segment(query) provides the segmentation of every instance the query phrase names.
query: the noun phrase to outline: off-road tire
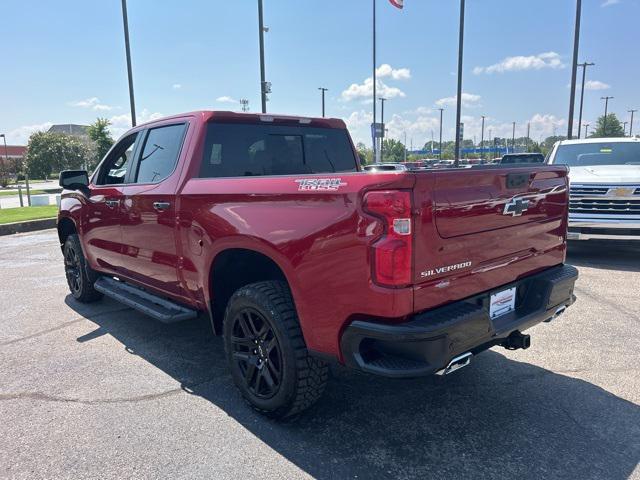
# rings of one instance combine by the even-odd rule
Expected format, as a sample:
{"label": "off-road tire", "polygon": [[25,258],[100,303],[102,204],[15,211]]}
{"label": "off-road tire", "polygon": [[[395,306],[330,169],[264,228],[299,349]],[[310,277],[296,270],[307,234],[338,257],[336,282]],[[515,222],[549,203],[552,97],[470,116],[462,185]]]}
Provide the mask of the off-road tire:
{"label": "off-road tire", "polygon": [[[296,415],[313,405],[323,393],[328,377],[328,364],[309,355],[302,334],[294,303],[289,289],[285,282],[277,281],[263,281],[242,287],[234,293],[228,303],[224,317],[223,332],[225,350],[234,382],[249,405],[256,410],[272,418],[284,418]],[[263,335],[267,338],[276,339],[281,361],[281,376],[279,385],[275,393],[270,397],[259,396],[261,384],[259,380],[256,395],[254,382],[245,378],[251,361],[237,359],[239,355],[244,356],[244,350],[239,353],[238,348],[251,349],[256,345],[256,350],[247,351],[250,356],[257,351],[257,340],[238,339],[244,333],[240,318],[248,319],[254,317],[250,324],[266,323],[271,330]],[[261,355],[263,351],[272,357],[255,355],[251,358],[259,358],[253,365],[252,373],[260,374],[260,358],[262,358],[262,366],[273,382],[277,378],[269,371],[275,371],[276,358],[273,354],[274,343],[260,340],[262,347],[259,351]],[[263,378],[264,387],[268,387],[267,381]],[[267,366],[264,359],[271,364]],[[271,345],[270,353],[266,352]],[[260,338],[260,334],[252,338]]]}
{"label": "off-road tire", "polygon": [[72,296],[78,301],[84,303],[94,302],[102,298],[102,294],[94,289],[94,284],[99,275],[90,268],[83,253],[79,238],[77,234],[71,234],[67,238],[64,244],[63,250],[65,273],[68,285]]}

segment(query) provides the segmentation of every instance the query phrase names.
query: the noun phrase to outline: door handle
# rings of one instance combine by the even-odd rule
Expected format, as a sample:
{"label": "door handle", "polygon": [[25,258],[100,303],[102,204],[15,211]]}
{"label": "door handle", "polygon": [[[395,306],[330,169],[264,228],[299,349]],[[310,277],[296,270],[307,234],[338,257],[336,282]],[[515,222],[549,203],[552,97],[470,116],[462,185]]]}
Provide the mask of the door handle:
{"label": "door handle", "polygon": [[154,202],[153,205],[154,209],[162,211],[166,210],[170,207],[170,203],[168,202]]}
{"label": "door handle", "polygon": [[105,200],[105,203],[107,207],[112,208],[116,208],[119,204],[119,200]]}

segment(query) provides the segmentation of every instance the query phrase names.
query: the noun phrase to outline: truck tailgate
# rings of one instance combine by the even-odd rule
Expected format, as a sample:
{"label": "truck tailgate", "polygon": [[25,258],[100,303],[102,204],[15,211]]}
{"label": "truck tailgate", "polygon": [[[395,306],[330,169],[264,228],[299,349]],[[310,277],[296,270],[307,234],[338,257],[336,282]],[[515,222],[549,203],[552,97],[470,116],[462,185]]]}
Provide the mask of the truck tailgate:
{"label": "truck tailgate", "polygon": [[499,287],[524,276],[564,262],[568,187],[567,168],[543,165],[522,167],[493,167],[419,172],[415,172],[414,203],[416,210],[414,258],[414,309],[418,311]]}

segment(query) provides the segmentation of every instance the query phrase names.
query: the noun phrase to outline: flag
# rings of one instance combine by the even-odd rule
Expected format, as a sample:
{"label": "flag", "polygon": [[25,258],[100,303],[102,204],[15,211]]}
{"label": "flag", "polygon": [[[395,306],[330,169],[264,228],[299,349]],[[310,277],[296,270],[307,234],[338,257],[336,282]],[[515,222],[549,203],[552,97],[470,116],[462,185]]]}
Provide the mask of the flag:
{"label": "flag", "polygon": [[404,0],[389,0],[391,4],[395,7],[399,9],[403,9],[403,4]]}

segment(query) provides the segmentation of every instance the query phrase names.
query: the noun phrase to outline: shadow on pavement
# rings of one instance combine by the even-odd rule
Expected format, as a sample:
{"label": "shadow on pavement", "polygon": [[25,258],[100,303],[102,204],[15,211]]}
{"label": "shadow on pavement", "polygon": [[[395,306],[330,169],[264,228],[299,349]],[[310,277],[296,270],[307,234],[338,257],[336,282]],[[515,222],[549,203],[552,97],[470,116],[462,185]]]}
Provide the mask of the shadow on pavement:
{"label": "shadow on pavement", "polygon": [[630,243],[613,242],[609,242],[589,240],[590,241],[573,242],[569,242],[567,262],[578,267],[586,267],[606,269],[621,271],[640,272],[640,245],[634,245]]}
{"label": "shadow on pavement", "polygon": [[477,357],[471,366],[445,379],[391,380],[378,378],[336,368],[324,396],[317,405],[294,422],[279,423],[265,419],[244,404],[227,371],[221,339],[212,335],[207,319],[202,319],[171,325],[159,324],[144,316],[128,311],[124,322],[122,309],[95,315],[68,296],[66,303],[100,327],[96,332],[78,339],[90,347],[92,339],[106,333],[121,342],[129,353],[137,355],[180,382],[185,392],[202,397],[220,408],[281,455],[316,478],[515,478],[597,478],[626,479],[632,474],[640,458],[640,407],[587,382],[521,362],[513,361],[494,351],[489,351]]}

